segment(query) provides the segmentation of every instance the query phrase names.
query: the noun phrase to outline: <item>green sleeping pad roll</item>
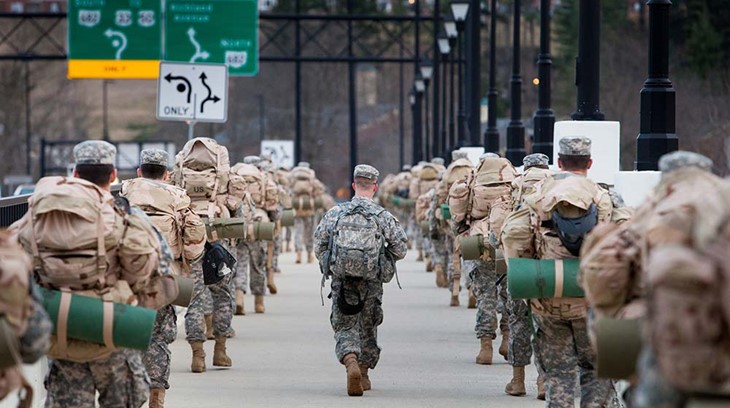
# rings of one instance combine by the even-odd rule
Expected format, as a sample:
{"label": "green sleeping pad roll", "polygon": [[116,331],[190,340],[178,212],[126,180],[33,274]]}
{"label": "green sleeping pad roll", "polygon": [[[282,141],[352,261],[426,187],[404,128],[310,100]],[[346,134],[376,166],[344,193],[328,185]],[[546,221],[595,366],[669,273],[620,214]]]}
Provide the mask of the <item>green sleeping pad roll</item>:
{"label": "green sleeping pad roll", "polygon": [[319,198],[312,199],[308,197],[296,197],[292,199],[292,207],[296,210],[309,211],[307,210],[319,209],[323,207],[323,199]]}
{"label": "green sleeping pad roll", "polygon": [[[205,219],[206,233],[209,240],[213,242],[212,231],[214,228],[219,239],[238,239],[240,238],[247,239],[249,234],[249,229],[243,218],[216,218],[212,219]],[[274,236],[275,224],[271,222],[253,222],[253,228],[254,240],[259,240],[272,241]]]}
{"label": "green sleeping pad roll", "polygon": [[391,197],[391,203],[396,206],[399,207],[415,207],[415,201],[410,199],[404,198],[398,196],[395,196]]}
{"label": "green sleeping pad roll", "polygon": [[445,204],[445,203],[440,205],[440,208],[443,220],[450,220],[451,218],[451,213],[448,204]]}
{"label": "green sleeping pad roll", "polygon": [[[146,351],[149,345],[156,316],[156,310],[122,304],[113,303],[113,314],[112,337],[115,346],[121,348],[128,348]],[[104,321],[103,303],[102,299],[72,294],[69,309],[67,333],[67,337],[104,345],[103,331]],[[48,313],[54,325],[53,334],[56,334],[56,325],[58,321],[62,292],[41,288],[40,290],[43,300],[43,306]]]}
{"label": "green sleeping pad roll", "polygon": [[615,319],[601,318],[596,321],[597,374],[600,378],[613,379],[627,379],[635,373],[636,365],[642,346],[641,331],[641,321],[637,319]]}
{"label": "green sleeping pad roll", "polygon": [[281,215],[280,222],[282,227],[290,227],[294,225],[295,215],[295,211],[292,209],[287,209],[283,210]]}
{"label": "green sleeping pad roll", "polygon": [[194,279],[180,276],[176,276],[175,279],[178,285],[179,290],[179,294],[172,304],[176,306],[184,307],[188,307],[191,301],[193,292],[194,283]]}
{"label": "green sleeping pad roll", "polygon": [[483,235],[479,234],[477,235],[469,236],[461,239],[461,253],[464,260],[476,260],[480,258],[486,249],[484,245]]}
{"label": "green sleeping pad roll", "polygon": [[20,345],[16,333],[7,321],[4,316],[0,316],[0,369],[3,369],[11,367],[21,363],[20,356]]}
{"label": "green sleeping pad roll", "polygon": [[430,231],[430,228],[429,221],[422,221],[420,224],[422,234],[424,235],[428,235]]}
{"label": "green sleeping pad roll", "polygon": [[577,280],[579,269],[580,260],[576,258],[560,260],[542,260],[519,258],[510,258],[508,262],[508,271],[507,275],[509,292],[514,299],[575,298],[585,297],[584,292],[579,286]]}

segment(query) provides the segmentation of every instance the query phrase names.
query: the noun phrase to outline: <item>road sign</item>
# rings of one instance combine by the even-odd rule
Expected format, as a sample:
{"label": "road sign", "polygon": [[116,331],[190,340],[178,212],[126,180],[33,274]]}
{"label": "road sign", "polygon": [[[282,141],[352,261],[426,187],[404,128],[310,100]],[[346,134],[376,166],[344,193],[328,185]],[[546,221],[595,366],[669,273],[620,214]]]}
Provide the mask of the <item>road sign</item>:
{"label": "road sign", "polygon": [[152,79],[157,78],[162,50],[161,2],[157,0],[69,0],[68,8],[68,78],[120,79]]}
{"label": "road sign", "polygon": [[271,156],[272,163],[277,167],[285,167],[290,168],[294,167],[294,142],[290,140],[263,140],[261,143],[261,150],[262,154],[267,154]]}
{"label": "road sign", "polygon": [[204,122],[225,122],[227,118],[227,103],[228,75],[227,66],[220,64],[191,64],[162,62],[159,69],[157,108],[157,119],[162,120]]}
{"label": "road sign", "polygon": [[257,0],[167,0],[165,6],[165,45],[164,57],[165,61],[175,61],[193,63],[214,63],[227,65],[231,75],[253,76],[258,73],[258,13]]}

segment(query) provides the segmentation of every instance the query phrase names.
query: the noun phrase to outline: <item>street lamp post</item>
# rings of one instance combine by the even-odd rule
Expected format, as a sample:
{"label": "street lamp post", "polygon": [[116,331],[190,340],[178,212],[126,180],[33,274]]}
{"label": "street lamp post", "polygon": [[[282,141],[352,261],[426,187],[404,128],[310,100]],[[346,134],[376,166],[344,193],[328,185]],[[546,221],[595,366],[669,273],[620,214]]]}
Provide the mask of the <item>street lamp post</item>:
{"label": "street lamp post", "polygon": [[498,92],[496,86],[496,12],[496,0],[491,0],[490,11],[490,42],[489,46],[490,50],[490,62],[488,100],[488,119],[487,128],[484,135],[484,140],[485,150],[488,152],[499,153],[499,132],[497,128],[497,104]]}
{"label": "street lamp post", "polygon": [[428,90],[431,79],[433,75],[433,66],[432,62],[428,60],[425,60],[420,63],[419,70],[424,83],[425,109],[425,159],[428,160],[432,157],[432,149],[435,149],[435,142],[432,141],[429,123],[429,97]]}
{"label": "street lamp post", "polygon": [[423,146],[423,135],[421,129],[422,123],[422,112],[420,108],[420,103],[422,99],[426,89],[425,83],[419,70],[418,72],[417,70],[416,75],[414,82],[414,88],[416,93],[416,97],[417,115],[416,120],[418,123],[418,134],[417,136],[419,144],[418,157],[414,162],[415,163],[424,159]]}
{"label": "street lamp post", "polygon": [[579,11],[579,24],[578,55],[576,63],[577,109],[571,116],[573,120],[601,121],[605,119],[605,115],[599,109],[600,61],[600,31],[601,15],[600,2],[595,0],[580,0]]}
{"label": "street lamp post", "polygon": [[465,92],[464,69],[463,58],[464,60],[464,31],[466,20],[470,7],[470,0],[453,0],[451,3],[451,9],[458,33],[457,46],[458,88],[458,145],[461,147],[467,145],[467,134],[466,121],[464,107],[465,109]]}
{"label": "street lamp post", "polygon": [[551,105],[551,68],[552,62],[550,52],[550,0],[541,0],[541,12],[540,51],[537,62],[538,68],[539,87],[538,102],[538,109],[535,113],[534,120],[534,142],[532,146],[532,152],[545,154],[552,159],[553,145],[553,138],[555,118]]}
{"label": "street lamp post", "polygon": [[506,158],[516,165],[520,165],[525,155],[524,141],[525,129],[521,119],[521,104],[522,82],[520,71],[520,39],[521,17],[521,4],[520,0],[514,0],[513,42],[513,69],[510,83],[511,95],[511,120],[507,129],[507,143]]}
{"label": "street lamp post", "polygon": [[[449,148],[450,150],[454,149],[456,145],[455,118],[455,56],[458,57],[457,53],[450,52],[450,64],[449,109],[449,127],[448,131],[449,135]],[[444,22],[444,28],[449,44],[450,50],[454,49],[458,36],[458,30],[452,16],[447,16]]]}
{"label": "street lamp post", "polygon": [[422,147],[420,137],[420,119],[418,114],[417,105],[417,100],[416,93],[413,87],[410,92],[408,97],[412,112],[412,134],[413,132],[412,141],[412,162],[416,163],[421,160],[421,153]]}
{"label": "street lamp post", "polygon": [[[438,156],[445,156],[447,149],[447,137],[446,106],[447,102],[446,93],[446,73],[444,68],[441,77],[441,120],[439,124],[440,129],[438,129],[439,134],[438,139],[439,141],[437,150]],[[451,48],[449,42],[448,38],[445,32],[439,32],[437,44],[443,66],[446,66]]]}
{"label": "street lamp post", "polygon": [[658,159],[664,154],[678,150],[678,138],[676,134],[675,114],[676,110],[676,94],[669,76],[669,8],[671,4],[671,0],[650,0],[646,3],[649,8],[649,56],[648,77],[641,92],[640,123],[640,133],[637,139],[637,151],[636,170],[658,170]]}

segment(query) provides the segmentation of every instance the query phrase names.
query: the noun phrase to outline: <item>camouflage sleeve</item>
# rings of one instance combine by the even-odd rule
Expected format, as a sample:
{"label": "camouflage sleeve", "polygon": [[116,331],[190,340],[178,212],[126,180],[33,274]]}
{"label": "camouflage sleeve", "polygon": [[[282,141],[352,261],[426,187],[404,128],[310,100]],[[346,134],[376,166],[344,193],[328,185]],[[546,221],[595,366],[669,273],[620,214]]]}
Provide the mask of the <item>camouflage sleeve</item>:
{"label": "camouflage sleeve", "polygon": [[404,258],[407,252],[407,243],[408,239],[405,231],[398,221],[393,215],[386,211],[382,215],[384,218],[383,232],[387,245],[388,252],[392,255],[394,260],[400,260]]}
{"label": "camouflage sleeve", "polygon": [[50,346],[50,336],[53,328],[51,320],[45,310],[41,305],[40,295],[34,285],[32,292],[32,313],[28,316],[26,332],[20,338],[20,353],[23,363],[28,364],[34,363],[44,355],[46,354]]}
{"label": "camouflage sleeve", "polygon": [[328,249],[330,236],[336,222],[339,211],[339,207],[334,207],[326,213],[316,228],[314,235],[314,253],[317,259],[321,259],[322,254]]}

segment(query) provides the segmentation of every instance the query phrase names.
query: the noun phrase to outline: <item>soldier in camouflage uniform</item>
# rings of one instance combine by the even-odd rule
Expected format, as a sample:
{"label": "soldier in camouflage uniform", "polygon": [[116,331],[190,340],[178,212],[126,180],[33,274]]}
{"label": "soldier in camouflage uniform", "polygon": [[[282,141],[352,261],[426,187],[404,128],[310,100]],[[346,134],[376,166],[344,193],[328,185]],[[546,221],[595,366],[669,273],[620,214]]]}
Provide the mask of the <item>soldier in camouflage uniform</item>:
{"label": "soldier in camouflage uniform", "polygon": [[[512,213],[505,222],[501,236],[506,258],[566,259],[576,257],[572,238],[562,236],[556,221],[549,222],[562,216],[564,220],[583,219],[582,225],[594,226],[596,222],[610,221],[613,208],[608,192],[585,177],[592,163],[590,154],[591,140],[585,137],[565,137],[559,141],[558,164],[562,171],[536,185],[536,193],[523,200],[525,210]],[[537,361],[544,373],[546,392],[546,406],[550,408],[573,407],[575,398],[576,378],[580,377],[581,407],[611,407],[617,404],[616,397],[611,381],[597,379],[595,367],[595,353],[590,343],[586,318],[587,308],[584,298],[556,298],[552,299],[531,299],[530,303],[536,327],[535,346]],[[596,219],[586,218],[594,213]]]}
{"label": "soldier in camouflage uniform", "polygon": [[[302,212],[300,210],[295,218],[294,234],[295,246],[295,250],[297,254],[296,263],[302,263],[302,251],[306,250],[307,256],[307,263],[313,263],[313,257],[312,253],[313,249],[314,208],[309,212],[307,212],[305,216],[299,216]],[[309,169],[313,174],[314,172],[308,162],[299,162],[297,166],[299,168]],[[312,191],[308,194],[314,199],[318,198],[319,191]],[[314,175],[313,177],[314,189],[318,181]],[[298,169],[294,168],[292,173]]]}
{"label": "soldier in camouflage uniform", "polygon": [[[381,350],[377,343],[377,328],[383,321],[382,299],[383,283],[390,279],[374,280],[346,280],[337,277],[338,271],[330,271],[330,264],[322,264],[321,268],[329,273],[334,273],[331,288],[332,307],[331,322],[335,335],[337,360],[346,366],[348,396],[360,396],[371,387],[368,370],[376,368]],[[325,215],[315,232],[315,254],[321,263],[325,263],[329,251],[330,239],[339,227],[336,222],[347,208],[360,207],[371,214],[375,214],[375,220],[384,240],[383,252],[393,263],[390,267],[394,269],[394,262],[405,257],[407,250],[407,235],[395,217],[373,202],[373,197],[378,188],[377,182],[379,173],[374,167],[367,165],[357,165],[354,171],[354,182],[352,186],[355,192],[353,199],[347,204],[334,207]],[[340,303],[357,304],[363,292],[365,294],[361,311],[353,313],[341,309]],[[378,277],[384,274],[384,265],[380,263]],[[344,292],[346,299],[339,299]]]}
{"label": "soldier in camouflage uniform", "polygon": [[[161,232],[167,230],[168,243],[177,245],[174,249],[176,257],[172,261],[172,267],[178,274],[189,275],[192,269],[200,269],[205,242],[205,228],[199,216],[190,210],[190,200],[184,189],[166,183],[169,176],[167,169],[170,157],[166,151],[158,149],[144,149],[140,154],[140,167],[137,172],[139,178],[123,182],[121,195],[127,197],[130,203],[142,209],[152,220]],[[145,365],[151,381],[150,408],[164,407],[165,390],[169,389],[170,362],[171,356],[169,346],[177,337],[177,318],[174,305],[167,305],[158,310],[150,346],[144,357]]]}

